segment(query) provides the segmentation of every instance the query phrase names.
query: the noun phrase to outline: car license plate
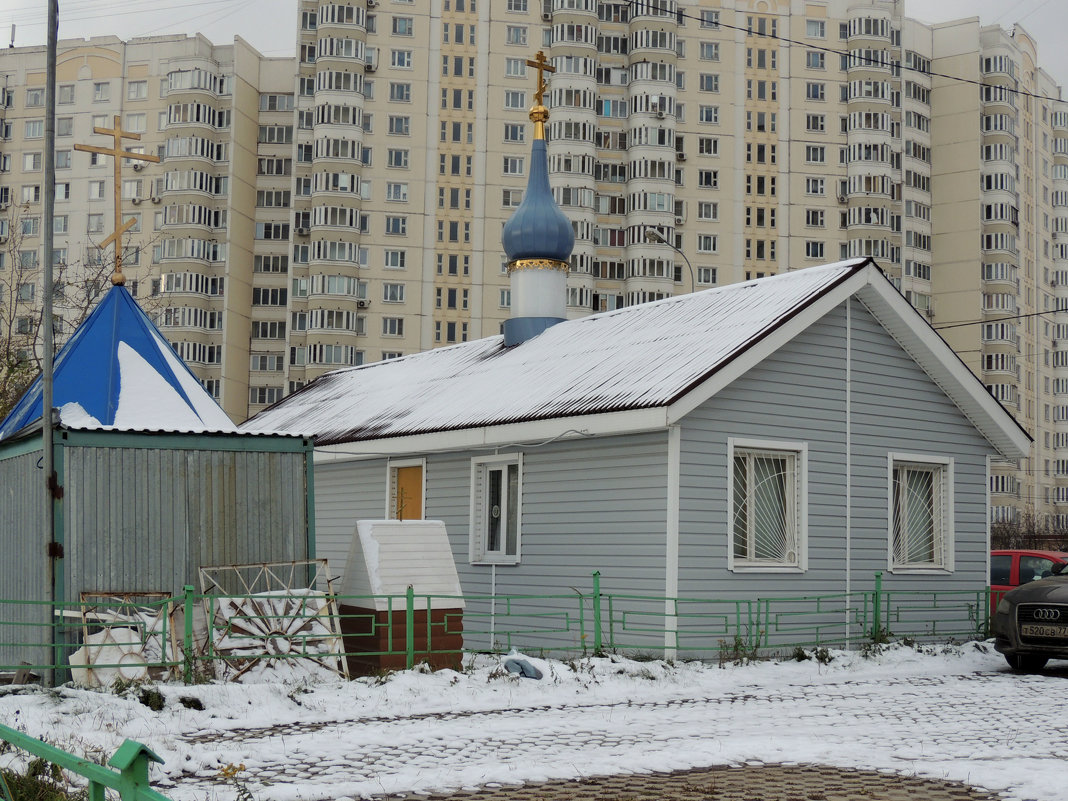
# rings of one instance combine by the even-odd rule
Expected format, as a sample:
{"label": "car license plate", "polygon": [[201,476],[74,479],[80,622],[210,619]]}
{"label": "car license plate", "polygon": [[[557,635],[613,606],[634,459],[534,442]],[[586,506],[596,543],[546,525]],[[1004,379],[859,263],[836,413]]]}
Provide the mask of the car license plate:
{"label": "car license plate", "polygon": [[1057,625],[1021,624],[1020,629],[1022,636],[1058,638],[1068,638],[1068,626]]}

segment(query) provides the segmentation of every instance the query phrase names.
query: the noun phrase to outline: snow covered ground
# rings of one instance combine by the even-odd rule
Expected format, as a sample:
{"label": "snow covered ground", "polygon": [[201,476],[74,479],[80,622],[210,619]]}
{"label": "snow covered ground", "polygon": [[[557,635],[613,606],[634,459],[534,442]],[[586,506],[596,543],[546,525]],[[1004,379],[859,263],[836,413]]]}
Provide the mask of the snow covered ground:
{"label": "snow covered ground", "polygon": [[120,694],[65,688],[0,695],[0,720],[72,751],[106,759],[126,737],[145,743],[166,760],[151,774],[159,789],[173,799],[234,798],[236,788],[219,777],[226,766],[245,766],[237,774],[256,798],[274,801],[355,798],[384,793],[439,790],[604,774],[658,771],[749,762],[824,764],[951,780],[1002,793],[1010,800],[1060,801],[1068,797],[1063,769],[1068,755],[1068,662],[1054,662],[1047,674],[1014,675],[988,644],[914,648],[896,645],[872,655],[831,651],[829,663],[815,659],[726,666],[631,661],[618,657],[560,662],[529,660],[546,674],[539,682],[506,673],[497,658],[479,657],[465,673],[410,671],[348,682],[297,680],[238,684],[158,685],[167,703],[158,713],[139,702],[139,686]]}

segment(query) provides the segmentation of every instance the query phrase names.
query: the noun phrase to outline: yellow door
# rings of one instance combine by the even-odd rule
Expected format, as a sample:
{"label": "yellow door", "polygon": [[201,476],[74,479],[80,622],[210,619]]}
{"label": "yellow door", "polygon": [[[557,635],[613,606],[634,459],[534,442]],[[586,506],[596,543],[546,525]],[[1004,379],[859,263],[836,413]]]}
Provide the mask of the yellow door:
{"label": "yellow door", "polygon": [[422,499],[423,475],[422,465],[396,468],[396,488],[394,518],[400,520],[417,520],[423,518]]}

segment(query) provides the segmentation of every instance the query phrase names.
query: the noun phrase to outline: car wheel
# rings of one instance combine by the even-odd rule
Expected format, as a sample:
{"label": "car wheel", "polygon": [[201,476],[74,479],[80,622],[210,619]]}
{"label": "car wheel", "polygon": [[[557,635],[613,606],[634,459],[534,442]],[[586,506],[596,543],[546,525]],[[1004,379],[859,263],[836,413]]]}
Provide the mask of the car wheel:
{"label": "car wheel", "polygon": [[1047,663],[1050,657],[1032,654],[1006,654],[1005,657],[1008,664],[1013,670],[1026,671],[1028,672],[1041,670]]}

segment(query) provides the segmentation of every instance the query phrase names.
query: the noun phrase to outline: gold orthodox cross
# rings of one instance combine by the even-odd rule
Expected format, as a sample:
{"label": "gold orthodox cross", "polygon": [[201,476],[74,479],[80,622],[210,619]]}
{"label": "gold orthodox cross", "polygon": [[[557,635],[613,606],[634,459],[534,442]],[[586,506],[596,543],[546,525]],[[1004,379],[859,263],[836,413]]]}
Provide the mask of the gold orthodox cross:
{"label": "gold orthodox cross", "polygon": [[539,50],[534,60],[527,59],[525,63],[538,69],[537,88],[534,94],[535,105],[543,105],[543,97],[547,86],[543,72],[554,73],[556,68],[549,65],[543,51]]}
{"label": "gold orthodox cross", "polygon": [[113,129],[94,127],[93,133],[103,135],[112,136],[115,141],[111,149],[89,145],[75,144],[74,150],[112,156],[114,160],[114,232],[100,244],[101,250],[114,243],[115,257],[115,266],[111,281],[113,285],[125,285],[125,277],[122,272],[122,236],[137,220],[132,217],[124,222],[122,218],[121,193],[122,188],[121,175],[121,159],[125,158],[156,163],[160,162],[160,157],[123,150],[121,139],[141,140],[140,134],[123,131],[121,127],[121,117],[115,114]]}

